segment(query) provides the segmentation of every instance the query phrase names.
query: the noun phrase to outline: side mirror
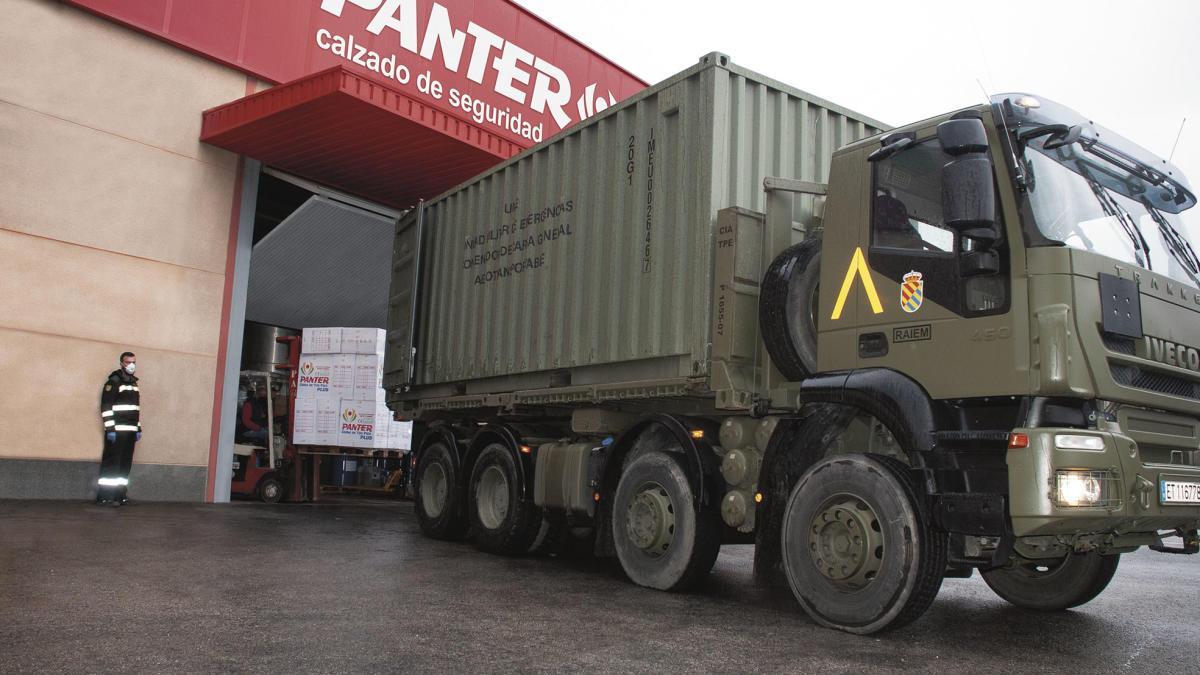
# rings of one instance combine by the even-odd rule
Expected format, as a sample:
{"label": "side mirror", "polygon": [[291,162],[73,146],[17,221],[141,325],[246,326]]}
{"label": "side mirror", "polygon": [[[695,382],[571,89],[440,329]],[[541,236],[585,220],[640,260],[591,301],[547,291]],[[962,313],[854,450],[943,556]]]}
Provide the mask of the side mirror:
{"label": "side mirror", "polygon": [[957,157],[945,164],[942,170],[942,196],[944,221],[947,226],[959,231],[974,229],[994,230],[996,207],[996,196],[993,178],[992,163],[986,154],[970,154]]}
{"label": "side mirror", "polygon": [[956,157],[966,154],[986,153],[988,149],[988,142],[985,128],[982,121],[976,118],[962,118],[948,120],[939,124],[936,129],[939,142],[944,152]]}
{"label": "side mirror", "polygon": [[995,220],[997,198],[985,126],[979,118],[964,118],[949,120],[938,125],[937,135],[944,151],[954,157],[942,167],[942,198],[944,223],[958,232],[961,238],[971,242],[964,245],[960,257],[960,273],[963,278],[998,273],[1001,259],[994,249],[1000,237]]}

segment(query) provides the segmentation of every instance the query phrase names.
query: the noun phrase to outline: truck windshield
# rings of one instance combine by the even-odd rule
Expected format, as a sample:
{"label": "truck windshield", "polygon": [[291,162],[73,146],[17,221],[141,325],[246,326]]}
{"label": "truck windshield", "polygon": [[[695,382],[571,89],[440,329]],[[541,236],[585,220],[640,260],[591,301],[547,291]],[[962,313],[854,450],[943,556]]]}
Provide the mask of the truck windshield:
{"label": "truck windshield", "polygon": [[1029,237],[1035,245],[1064,245],[1105,255],[1118,261],[1146,269],[1200,288],[1200,264],[1193,245],[1200,230],[1193,207],[1197,201],[1179,170],[1131,142],[1050,101],[1021,94],[1007,94],[993,98],[1004,119],[1025,184],[1036,231]]}

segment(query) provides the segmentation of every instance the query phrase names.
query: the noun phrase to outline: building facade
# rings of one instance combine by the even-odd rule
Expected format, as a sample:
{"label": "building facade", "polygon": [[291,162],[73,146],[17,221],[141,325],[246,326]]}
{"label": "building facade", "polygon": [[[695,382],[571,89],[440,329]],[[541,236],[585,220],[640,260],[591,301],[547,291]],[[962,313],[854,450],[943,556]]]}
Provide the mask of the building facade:
{"label": "building facade", "polygon": [[102,441],[99,402],[101,384],[126,349],[138,354],[144,436],[137,448],[130,492],[136,498],[186,501],[221,500],[227,496],[228,457],[241,337],[257,180],[265,167],[398,210],[437,193],[638,91],[644,83],[512,3],[500,0],[231,0],[219,3],[178,0],[0,0],[0,256],[0,362],[10,381],[0,394],[0,498],[85,498],[94,493]]}

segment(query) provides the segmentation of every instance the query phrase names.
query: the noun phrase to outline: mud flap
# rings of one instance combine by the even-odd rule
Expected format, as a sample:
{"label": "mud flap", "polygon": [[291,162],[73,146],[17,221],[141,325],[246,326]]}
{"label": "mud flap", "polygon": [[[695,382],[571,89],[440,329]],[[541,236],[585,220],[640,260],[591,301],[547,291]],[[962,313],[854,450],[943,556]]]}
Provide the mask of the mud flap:
{"label": "mud flap", "polygon": [[773,586],[789,587],[782,566],[782,550],[781,541],[784,510],[792,488],[806,470],[822,458],[833,443],[858,412],[852,407],[826,403],[810,403],[802,408],[799,416],[781,420],[772,437],[764,457],[759,490],[763,497],[756,507],[757,528],[754,564],[754,574],[757,581]]}

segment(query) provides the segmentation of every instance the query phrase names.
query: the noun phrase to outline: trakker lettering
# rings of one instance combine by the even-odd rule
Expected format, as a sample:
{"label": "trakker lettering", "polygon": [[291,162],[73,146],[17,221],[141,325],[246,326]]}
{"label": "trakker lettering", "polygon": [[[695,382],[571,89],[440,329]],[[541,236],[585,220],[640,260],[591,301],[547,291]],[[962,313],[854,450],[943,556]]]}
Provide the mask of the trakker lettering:
{"label": "trakker lettering", "polygon": [[[566,71],[522,47],[473,22],[468,22],[465,31],[456,28],[446,7],[435,2],[420,24],[416,0],[322,0],[320,9],[340,18],[348,4],[373,13],[366,26],[367,32],[380,37],[385,30],[395,34],[397,46],[433,64],[440,50],[440,66],[455,74],[465,67],[467,80],[483,85],[490,71],[495,74],[492,90],[536,113],[549,113],[560,130],[575,121],[568,112],[574,90]],[[383,55],[356,43],[353,35],[344,36],[320,27],[314,36],[318,47],[404,85],[414,81],[422,94],[440,100],[445,96],[450,105],[469,114],[475,122],[493,124],[538,143],[545,135],[542,123],[529,122],[520,111],[501,109],[456,88],[447,88],[428,73],[416,75],[393,54]],[[580,119],[605,110],[617,101],[612,93],[597,95],[595,83],[584,88],[584,94],[574,103]]]}
{"label": "trakker lettering", "polygon": [[1195,371],[1200,371],[1200,350],[1157,338],[1145,336],[1143,340],[1143,357],[1163,363]]}

